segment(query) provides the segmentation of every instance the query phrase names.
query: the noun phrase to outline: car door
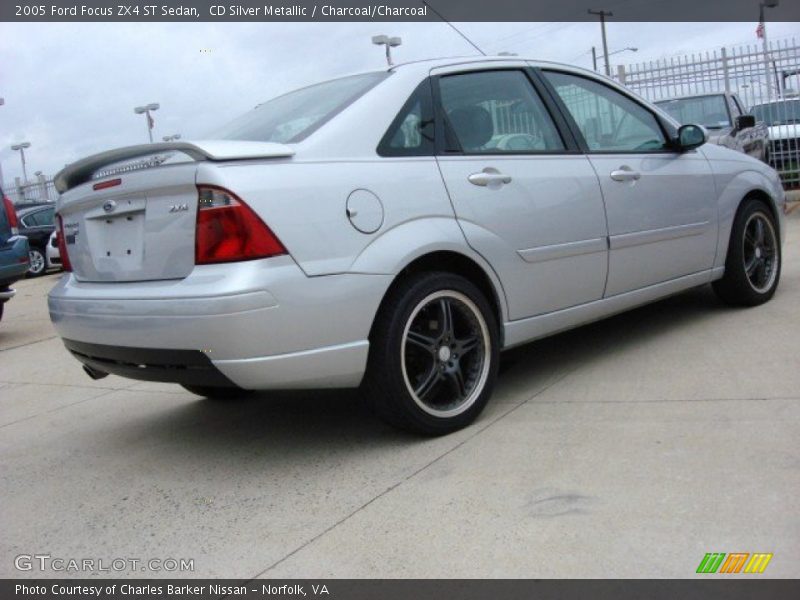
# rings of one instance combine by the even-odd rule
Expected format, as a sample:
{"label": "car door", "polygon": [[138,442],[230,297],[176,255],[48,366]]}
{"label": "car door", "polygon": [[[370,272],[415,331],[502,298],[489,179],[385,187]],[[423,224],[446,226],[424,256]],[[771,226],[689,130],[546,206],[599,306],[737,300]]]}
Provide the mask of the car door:
{"label": "car door", "polygon": [[512,320],[601,299],[607,271],[606,226],[602,198],[596,176],[587,158],[580,152],[560,116],[555,118],[533,83],[524,65],[517,68],[467,71],[437,70],[432,71],[437,113],[437,140],[446,140],[436,157],[459,223],[470,246],[486,258],[498,274],[505,291]]}
{"label": "car door", "polygon": [[21,220],[25,229],[25,235],[29,238],[29,242],[34,246],[44,248],[51,234],[55,227],[54,207],[48,207],[27,213]]}
{"label": "car door", "polygon": [[757,123],[752,127],[746,127],[740,130],[737,126],[738,117],[748,115],[740,104],[738,97],[734,95],[729,97],[729,102],[732,121],[734,128],[734,133],[736,140],[736,149],[759,160],[763,160],[766,141],[766,127],[762,125],[760,127]]}
{"label": "car door", "polygon": [[566,115],[576,129],[576,134],[598,176],[605,202],[609,234],[609,268],[605,296],[611,296],[711,269],[715,256],[717,241],[716,191],[710,166],[701,152],[695,151],[681,153],[672,149],[665,126],[649,108],[621,90],[597,79],[565,71],[543,70],[542,74]]}

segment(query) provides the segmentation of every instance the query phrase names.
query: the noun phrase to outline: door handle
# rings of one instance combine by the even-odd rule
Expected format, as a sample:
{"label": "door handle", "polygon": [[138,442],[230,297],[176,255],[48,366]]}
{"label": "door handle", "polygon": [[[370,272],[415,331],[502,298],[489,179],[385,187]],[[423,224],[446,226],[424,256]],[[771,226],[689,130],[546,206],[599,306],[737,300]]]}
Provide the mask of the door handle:
{"label": "door handle", "polygon": [[611,172],[610,176],[612,180],[623,182],[626,181],[638,181],[641,177],[641,173],[634,171],[631,167],[624,165],[618,169]]}
{"label": "door handle", "polygon": [[487,187],[494,189],[501,187],[502,185],[510,183],[512,180],[511,176],[502,174],[496,169],[491,167],[487,167],[480,172],[471,174],[468,177],[469,182],[475,185]]}

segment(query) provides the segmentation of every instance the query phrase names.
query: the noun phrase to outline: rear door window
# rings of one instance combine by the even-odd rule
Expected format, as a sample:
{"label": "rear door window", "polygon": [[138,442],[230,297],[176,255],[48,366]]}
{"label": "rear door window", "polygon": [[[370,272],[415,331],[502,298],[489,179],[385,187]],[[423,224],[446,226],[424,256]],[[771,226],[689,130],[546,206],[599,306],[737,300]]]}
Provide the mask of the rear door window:
{"label": "rear door window", "polygon": [[548,111],[524,72],[517,70],[499,70],[466,73],[440,77],[439,84],[442,107],[451,131],[457,139],[461,151],[466,154],[515,154],[560,152],[565,150],[565,145]]}

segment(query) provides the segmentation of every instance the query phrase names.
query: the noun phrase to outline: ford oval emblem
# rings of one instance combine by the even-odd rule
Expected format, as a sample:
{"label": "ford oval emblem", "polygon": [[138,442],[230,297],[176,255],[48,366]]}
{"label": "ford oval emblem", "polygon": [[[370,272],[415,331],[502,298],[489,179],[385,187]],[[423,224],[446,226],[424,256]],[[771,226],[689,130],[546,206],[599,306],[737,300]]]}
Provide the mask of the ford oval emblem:
{"label": "ford oval emblem", "polygon": [[103,210],[107,213],[113,212],[118,204],[113,200],[107,200],[103,205]]}

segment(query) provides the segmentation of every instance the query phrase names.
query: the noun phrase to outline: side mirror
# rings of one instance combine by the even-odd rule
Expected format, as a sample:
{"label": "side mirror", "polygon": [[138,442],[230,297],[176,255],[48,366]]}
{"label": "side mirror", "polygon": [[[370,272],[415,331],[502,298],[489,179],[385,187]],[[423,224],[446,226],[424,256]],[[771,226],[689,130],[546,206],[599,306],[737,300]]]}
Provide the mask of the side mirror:
{"label": "side mirror", "polygon": [[681,126],[678,130],[677,145],[680,151],[687,151],[696,148],[706,143],[708,139],[707,131],[702,126],[691,124]]}
{"label": "side mirror", "polygon": [[736,130],[739,131],[750,128],[755,127],[756,123],[756,118],[752,115],[740,115],[735,119]]}

